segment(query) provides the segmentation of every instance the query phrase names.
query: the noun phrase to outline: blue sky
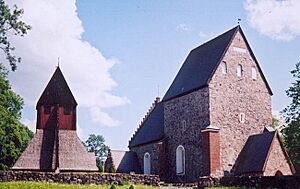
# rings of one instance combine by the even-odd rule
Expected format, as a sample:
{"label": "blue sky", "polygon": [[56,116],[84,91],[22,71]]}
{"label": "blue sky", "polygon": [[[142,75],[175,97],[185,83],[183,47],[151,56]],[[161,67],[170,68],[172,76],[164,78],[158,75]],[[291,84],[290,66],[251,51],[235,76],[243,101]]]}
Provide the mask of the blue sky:
{"label": "blue sky", "polygon": [[[54,71],[59,55],[61,68],[79,104],[78,113],[79,135],[83,141],[90,133],[101,134],[105,137],[107,144],[114,149],[126,149],[130,138],[157,95],[163,96],[190,50],[200,45],[204,42],[236,26],[238,17],[241,19],[241,26],[255,54],[274,93],[272,100],[274,114],[283,109],[289,102],[285,92],[292,80],[289,72],[300,59],[299,55],[300,43],[299,37],[300,31],[300,16],[299,12],[300,4],[296,0],[280,1],[271,0],[259,1],[200,1],[196,0],[178,1],[114,1],[84,0],[54,1],[50,2],[44,1],[37,3],[32,0],[13,1],[25,10],[24,20],[30,23],[34,27],[26,40],[15,38],[17,51],[23,58],[23,63],[19,65],[19,71],[10,75],[14,89],[25,98],[26,105],[23,112],[23,122],[33,128],[36,120],[35,103]],[[42,23],[41,15],[45,18]]]}

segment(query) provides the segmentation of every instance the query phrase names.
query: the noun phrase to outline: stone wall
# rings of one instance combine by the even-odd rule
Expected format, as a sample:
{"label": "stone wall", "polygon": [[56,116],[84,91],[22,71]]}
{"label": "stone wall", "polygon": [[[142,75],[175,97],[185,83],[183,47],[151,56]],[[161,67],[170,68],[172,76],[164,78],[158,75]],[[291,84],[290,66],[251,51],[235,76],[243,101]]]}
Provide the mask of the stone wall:
{"label": "stone wall", "polygon": [[219,186],[226,186],[245,187],[266,188],[288,189],[295,189],[300,188],[300,176],[282,176],[278,177],[272,176],[250,176],[248,177],[233,177],[213,178],[209,177],[201,178],[200,179],[198,184],[199,188]]}
{"label": "stone wall", "polygon": [[149,185],[158,186],[160,181],[159,176],[155,175],[144,175],[132,174],[134,175],[126,174],[111,174],[89,173],[61,173],[59,174],[43,172],[16,172],[10,171],[6,172],[0,171],[0,182],[19,181],[49,182],[66,183],[71,184],[118,184],[123,182],[127,182],[137,184],[144,184]]}
{"label": "stone wall", "polygon": [[280,171],[280,174],[287,175],[293,175],[292,170],[290,166],[289,161],[285,155],[281,146],[279,142],[279,136],[275,136],[276,138],[273,142],[272,149],[270,149],[270,153],[265,167],[265,172],[262,174],[265,176],[276,176],[274,175],[278,172],[276,171]]}
{"label": "stone wall", "polygon": [[[221,64],[217,69],[209,84],[210,108],[210,121],[212,125],[220,128],[220,147],[221,163],[220,176],[225,175],[231,171],[237,157],[249,136],[255,134],[261,133],[265,126],[270,126],[272,122],[271,96],[258,66],[251,55],[241,34],[238,32],[234,38],[225,55],[222,61],[226,62],[227,68],[227,74],[223,74],[222,71]],[[238,64],[242,65],[242,77],[237,77],[237,66]],[[240,112],[245,114],[245,122],[243,123],[239,121]],[[252,79],[252,67],[256,69],[257,80]]]}
{"label": "stone wall", "polygon": [[[168,165],[167,175],[165,180],[168,182],[170,181],[175,182],[196,182],[203,172],[202,140],[201,133],[201,129],[202,129],[209,125],[209,98],[208,87],[196,91],[180,97],[173,99],[164,103],[164,109],[165,130],[166,142],[166,150]],[[185,174],[179,175],[176,174],[176,150],[179,145],[183,146],[185,150]]]}
{"label": "stone wall", "polygon": [[131,148],[131,151],[135,152],[137,154],[139,162],[140,167],[143,173],[144,171],[144,157],[145,153],[149,153],[150,155],[150,170],[151,174],[161,175],[162,169],[163,161],[161,158],[161,153],[163,145],[163,143],[161,142],[157,142],[155,143],[147,144],[145,145]]}

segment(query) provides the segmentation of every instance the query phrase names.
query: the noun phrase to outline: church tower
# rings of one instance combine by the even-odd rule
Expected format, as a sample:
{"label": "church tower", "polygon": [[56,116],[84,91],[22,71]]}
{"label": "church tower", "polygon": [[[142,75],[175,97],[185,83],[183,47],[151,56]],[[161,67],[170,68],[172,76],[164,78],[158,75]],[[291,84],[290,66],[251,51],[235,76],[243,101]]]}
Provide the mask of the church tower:
{"label": "church tower", "polygon": [[54,129],[56,128],[64,130],[76,130],[76,109],[77,103],[67,84],[67,83],[59,67],[58,66],[50,81],[43,92],[38,102],[36,107],[37,111],[37,129]]}
{"label": "church tower", "polygon": [[32,140],[15,164],[12,169],[17,170],[44,171],[56,172],[65,171],[97,171],[95,154],[93,153],[87,152],[76,132],[76,111],[77,103],[59,67],[58,66],[38,101],[36,106],[37,114],[36,132]]}

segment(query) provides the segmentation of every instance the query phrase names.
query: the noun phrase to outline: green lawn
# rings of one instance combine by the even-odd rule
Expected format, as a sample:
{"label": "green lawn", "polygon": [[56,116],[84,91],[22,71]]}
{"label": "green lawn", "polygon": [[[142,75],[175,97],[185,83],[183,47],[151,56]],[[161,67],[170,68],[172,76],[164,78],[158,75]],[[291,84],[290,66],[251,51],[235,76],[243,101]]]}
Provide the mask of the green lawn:
{"label": "green lawn", "polygon": [[254,189],[254,188],[240,187],[212,187],[210,188],[208,189]]}
{"label": "green lawn", "polygon": [[[41,189],[45,188],[50,189],[110,189],[110,185],[97,185],[93,184],[89,185],[69,184],[48,183],[41,182],[0,182],[0,189]],[[148,186],[144,185],[134,185],[134,189],[159,189],[159,187]],[[130,185],[120,186],[116,185],[116,189],[128,189]]]}

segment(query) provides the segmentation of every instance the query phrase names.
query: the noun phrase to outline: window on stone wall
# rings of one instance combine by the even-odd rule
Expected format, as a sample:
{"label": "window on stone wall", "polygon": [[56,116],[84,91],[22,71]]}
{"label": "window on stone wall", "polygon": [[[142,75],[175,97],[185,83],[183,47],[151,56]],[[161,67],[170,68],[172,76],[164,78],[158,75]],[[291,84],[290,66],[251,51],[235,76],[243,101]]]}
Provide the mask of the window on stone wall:
{"label": "window on stone wall", "polygon": [[50,114],[51,110],[51,106],[49,105],[45,105],[44,108],[44,114]]}
{"label": "window on stone wall", "polygon": [[151,172],[151,160],[150,155],[148,152],[144,154],[144,174],[150,174]]}
{"label": "window on stone wall", "polygon": [[237,76],[240,77],[242,76],[242,66],[243,65],[239,64],[237,66]]}
{"label": "window on stone wall", "polygon": [[252,67],[252,79],[255,80],[257,79],[257,72],[255,67]]}
{"label": "window on stone wall", "polygon": [[187,130],[186,129],[186,121],[184,120],[182,120],[181,125],[183,131]]}
{"label": "window on stone wall", "polygon": [[223,61],[221,64],[222,74],[227,74],[227,66],[226,62]]}
{"label": "window on stone wall", "polygon": [[185,174],[185,150],[183,146],[181,145],[177,147],[176,152],[176,174],[183,175],[181,174]]}
{"label": "window on stone wall", "polygon": [[240,113],[239,116],[239,121],[240,123],[244,123],[245,121],[245,114],[244,113]]}

